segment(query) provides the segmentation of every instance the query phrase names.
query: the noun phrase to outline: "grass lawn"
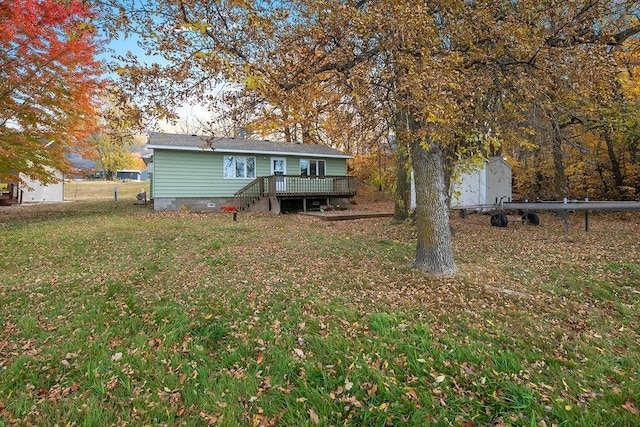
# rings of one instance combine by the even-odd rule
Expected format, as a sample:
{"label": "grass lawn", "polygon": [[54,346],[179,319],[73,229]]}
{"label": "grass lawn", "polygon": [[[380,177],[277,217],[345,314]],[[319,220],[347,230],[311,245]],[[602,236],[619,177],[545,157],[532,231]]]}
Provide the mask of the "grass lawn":
{"label": "grass lawn", "polygon": [[239,214],[235,223],[229,213],[159,212],[134,204],[136,189],[126,198],[79,202],[0,209],[0,425],[214,425],[233,426],[445,425],[464,426],[509,425],[537,426],[636,425],[640,423],[639,337],[640,323],[640,213],[590,215],[590,232],[584,233],[581,213],[571,218],[570,240],[565,238],[561,221],[542,213],[539,227],[514,224],[502,229],[490,227],[488,216],[453,217],[455,254],[461,274],[452,279],[434,280],[409,267],[415,248],[414,225],[384,219],[326,222],[296,214],[279,216]]}
{"label": "grass lawn", "polygon": [[149,198],[149,181],[136,182],[126,181],[127,182],[98,180],[96,181],[78,181],[73,180],[64,182],[64,201],[114,200],[116,191],[119,200],[126,200],[135,201],[137,194],[144,190]]}

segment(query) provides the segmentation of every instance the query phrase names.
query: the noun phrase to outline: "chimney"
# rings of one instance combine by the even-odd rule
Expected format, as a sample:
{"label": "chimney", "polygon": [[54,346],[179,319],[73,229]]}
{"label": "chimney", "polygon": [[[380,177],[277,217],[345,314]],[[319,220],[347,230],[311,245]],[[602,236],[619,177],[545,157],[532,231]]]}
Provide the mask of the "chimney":
{"label": "chimney", "polygon": [[244,126],[240,126],[239,131],[239,139],[244,139],[245,137],[245,130]]}

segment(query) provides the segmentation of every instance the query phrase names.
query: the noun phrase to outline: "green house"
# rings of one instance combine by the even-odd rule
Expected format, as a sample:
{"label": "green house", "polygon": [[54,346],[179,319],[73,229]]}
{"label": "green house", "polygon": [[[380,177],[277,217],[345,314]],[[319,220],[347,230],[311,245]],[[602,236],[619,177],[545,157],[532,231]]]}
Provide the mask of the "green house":
{"label": "green house", "polygon": [[234,207],[239,210],[280,213],[284,209],[295,209],[304,210],[318,208],[323,205],[338,205],[347,206],[350,198],[356,194],[356,178],[347,176],[347,160],[350,156],[330,147],[320,145],[289,143],[265,140],[218,138],[182,134],[152,133],[149,138],[148,148],[153,149],[153,158],[149,166],[151,178],[151,196],[156,210],[226,210]]}

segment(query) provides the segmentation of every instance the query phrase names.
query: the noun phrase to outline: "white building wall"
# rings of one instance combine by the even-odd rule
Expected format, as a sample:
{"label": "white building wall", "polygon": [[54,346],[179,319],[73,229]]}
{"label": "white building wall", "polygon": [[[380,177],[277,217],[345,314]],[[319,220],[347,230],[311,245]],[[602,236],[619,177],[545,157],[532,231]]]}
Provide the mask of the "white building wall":
{"label": "white building wall", "polygon": [[[512,196],[511,173],[511,167],[506,161],[499,157],[494,157],[475,168],[469,168],[458,177],[455,182],[452,182],[452,196],[451,207],[455,209],[470,209],[477,208],[481,209],[486,206],[495,204],[497,200],[510,201]],[[416,205],[415,182],[412,170],[411,179],[411,209],[415,209]]]}
{"label": "white building wall", "polygon": [[512,182],[511,167],[502,159],[498,157],[494,157],[489,160],[486,168],[488,177],[486,186],[487,190],[486,198],[485,199],[487,204],[494,204],[502,199],[503,202],[507,202],[511,201],[512,195]]}
{"label": "white building wall", "polygon": [[475,168],[475,169],[465,172],[458,176],[452,184],[452,189],[451,194],[452,198],[451,205],[452,207],[463,206],[471,206],[481,204],[485,194],[485,170],[480,167]]}
{"label": "white building wall", "polygon": [[44,185],[41,182],[32,180],[21,174],[20,177],[25,184],[21,185],[21,189],[23,190],[23,203],[59,202],[64,201],[64,191],[63,176],[61,172],[57,171],[52,171],[52,175],[59,181],[57,182]]}

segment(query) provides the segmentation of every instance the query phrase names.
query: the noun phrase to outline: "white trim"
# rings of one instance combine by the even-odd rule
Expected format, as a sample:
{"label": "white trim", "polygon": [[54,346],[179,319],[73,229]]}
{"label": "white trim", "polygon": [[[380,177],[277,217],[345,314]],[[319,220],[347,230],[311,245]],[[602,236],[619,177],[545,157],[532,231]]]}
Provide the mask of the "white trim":
{"label": "white trim", "polygon": [[[257,160],[256,156],[223,156],[223,179],[255,179],[257,172]],[[237,172],[237,158],[242,157],[246,159],[253,158],[254,168],[254,176],[250,177],[244,176],[245,177],[231,176],[225,176],[225,157],[229,157],[233,159],[233,166],[234,172]],[[246,176],[247,169],[247,165],[245,161],[244,171]]]}
{"label": "white trim", "polygon": [[[301,175],[302,176],[313,178],[316,177],[323,177],[327,175],[326,172],[327,170],[326,161],[325,159],[307,158],[300,158],[299,161],[299,166],[298,168]],[[303,161],[307,161],[307,168],[306,175],[302,175],[302,171],[300,163]],[[316,173],[312,175],[310,172],[310,162],[316,162]],[[323,162],[323,173],[319,175],[319,162]]]}
{"label": "white trim", "polygon": [[277,192],[282,192],[286,191],[286,178],[280,175],[276,175],[274,165],[275,161],[281,161],[283,166],[282,175],[287,175],[287,160],[285,157],[275,156],[271,156],[270,159],[271,175],[275,176],[275,183]]}
{"label": "white trim", "polygon": [[255,154],[264,155],[289,156],[302,157],[327,158],[340,158],[349,159],[353,157],[351,155],[335,154],[320,154],[305,152],[290,152],[268,151],[261,151],[242,149],[228,149],[212,148],[174,146],[155,145],[151,144],[146,147],[152,149],[160,149],[186,151],[194,151],[228,153]]}
{"label": "white trim", "polygon": [[284,172],[283,170],[282,173],[283,171],[282,175],[287,175],[287,165],[286,158],[284,157],[280,157],[272,156],[271,159],[271,175],[275,175],[274,165],[274,161],[276,160],[280,160],[283,161]]}

